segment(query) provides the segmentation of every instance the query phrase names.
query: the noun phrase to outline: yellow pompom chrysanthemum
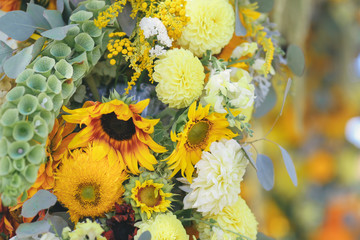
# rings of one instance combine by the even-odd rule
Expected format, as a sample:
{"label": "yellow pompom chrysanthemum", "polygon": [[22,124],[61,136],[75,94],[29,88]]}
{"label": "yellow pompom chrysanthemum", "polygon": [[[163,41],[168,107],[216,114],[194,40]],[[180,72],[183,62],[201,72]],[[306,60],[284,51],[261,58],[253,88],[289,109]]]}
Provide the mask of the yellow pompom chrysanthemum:
{"label": "yellow pompom chrysanthemum", "polygon": [[187,107],[196,99],[201,95],[203,89],[205,76],[204,68],[199,59],[193,55],[190,51],[182,49],[174,49],[168,51],[163,55],[155,63],[153,78],[155,81],[159,83],[156,87],[156,91],[159,99],[163,102],[170,105],[168,106],[176,109]]}
{"label": "yellow pompom chrysanthemum", "polygon": [[55,177],[56,178],[54,192],[60,202],[64,204],[69,210],[70,217],[73,222],[77,222],[80,218],[101,216],[105,213],[111,210],[114,206],[115,202],[119,201],[124,191],[122,184],[127,177],[122,166],[119,162],[115,162],[110,165],[108,158],[102,146],[94,147],[90,146],[86,148],[74,150],[69,157],[65,157],[60,168]]}
{"label": "yellow pompom chrysanthemum", "polygon": [[234,32],[235,16],[233,8],[227,0],[197,0],[195,1],[188,1],[186,7],[186,15],[190,17],[190,21],[185,28],[181,36],[178,40],[178,44],[182,47],[189,50],[199,57],[203,55],[207,50],[211,50],[214,55],[220,53],[221,49],[230,42]]}
{"label": "yellow pompom chrysanthemum", "polygon": [[144,222],[140,222],[140,224],[135,224],[139,229],[134,239],[138,240],[143,232],[148,231],[151,233],[151,240],[167,240],[171,239],[182,240],[188,240],[189,238],[181,222],[176,218],[177,217],[170,212],[169,213],[158,215],[154,218]]}

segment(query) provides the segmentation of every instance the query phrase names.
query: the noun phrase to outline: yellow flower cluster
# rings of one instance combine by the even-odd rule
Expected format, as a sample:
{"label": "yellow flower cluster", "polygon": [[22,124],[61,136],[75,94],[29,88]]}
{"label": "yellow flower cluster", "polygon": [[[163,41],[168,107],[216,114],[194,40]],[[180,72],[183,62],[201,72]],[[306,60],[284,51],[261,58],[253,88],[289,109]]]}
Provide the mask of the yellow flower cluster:
{"label": "yellow flower cluster", "polygon": [[127,2],[127,0],[119,0],[117,1],[104,11],[99,14],[97,18],[98,19],[94,19],[94,23],[99,29],[106,27],[111,20],[116,17],[117,17],[120,12],[122,12],[123,8],[123,7]]}
{"label": "yellow flower cluster", "polygon": [[111,39],[108,44],[107,47],[109,53],[107,56],[108,59],[110,59],[110,63],[111,65],[115,65],[116,64],[116,60],[115,58],[120,54],[124,55],[129,56],[129,57],[133,55],[134,47],[133,49],[132,44],[129,38],[123,37],[127,34],[123,32],[116,32],[114,33],[110,33],[109,36],[111,38],[118,38],[116,39]]}
{"label": "yellow flower cluster", "polygon": [[156,5],[158,1],[156,0],[150,0],[150,4],[148,4],[149,0],[129,0],[132,6],[132,13],[130,16],[134,19],[139,11],[144,12],[146,17],[147,17],[151,16],[153,12],[157,9],[157,7]]}
{"label": "yellow flower cluster", "polygon": [[174,40],[176,40],[180,37],[182,33],[184,28],[190,20],[190,18],[186,16],[185,15],[186,11],[185,9],[186,5],[186,1],[184,0],[167,0],[164,2],[159,3],[158,8],[157,6],[158,12],[154,14],[154,17],[158,18],[162,21],[166,28],[168,33],[168,36]]}
{"label": "yellow flower cluster", "polygon": [[264,63],[265,69],[265,74],[269,73],[271,68],[271,64],[273,59],[274,53],[274,47],[271,38],[266,38],[266,32],[262,31],[257,35],[257,42],[261,45],[262,45],[264,50],[266,54],[265,59],[265,65]]}

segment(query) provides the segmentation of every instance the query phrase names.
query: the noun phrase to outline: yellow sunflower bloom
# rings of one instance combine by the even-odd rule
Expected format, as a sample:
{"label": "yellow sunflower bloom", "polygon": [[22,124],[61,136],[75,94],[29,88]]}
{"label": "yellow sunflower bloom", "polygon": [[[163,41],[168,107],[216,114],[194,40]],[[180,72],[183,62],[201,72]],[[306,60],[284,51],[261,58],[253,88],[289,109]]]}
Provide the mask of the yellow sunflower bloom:
{"label": "yellow sunflower bloom", "polygon": [[228,128],[229,124],[226,118],[226,114],[214,113],[209,114],[210,104],[203,108],[200,103],[196,110],[196,101],[190,107],[188,113],[188,120],[182,132],[177,134],[171,131],[171,137],[172,141],[177,142],[177,146],[170,156],[165,160],[169,166],[169,168],[174,170],[171,177],[175,175],[180,169],[182,175],[191,183],[194,169],[193,165],[195,165],[200,159],[203,150],[208,151],[212,142],[220,140],[224,138],[227,139],[232,139],[237,135]]}
{"label": "yellow sunflower bloom", "polygon": [[115,162],[110,166],[109,159],[104,155],[103,146],[89,146],[88,148],[78,149],[74,150],[69,157],[65,157],[62,161],[62,164],[55,177],[55,182],[54,193],[62,204],[69,209],[70,218],[74,222],[78,222],[80,218],[87,217],[94,217],[101,216],[105,213],[110,211],[114,206],[116,202],[119,202],[124,190],[122,185],[127,176],[119,162]]}
{"label": "yellow sunflower bloom", "polygon": [[136,202],[136,207],[140,208],[141,212],[146,212],[148,218],[150,218],[153,212],[166,212],[170,206],[171,200],[166,199],[171,197],[173,193],[165,193],[162,189],[164,186],[164,184],[156,183],[152,180],[148,180],[142,183],[137,180],[136,185],[131,191],[132,193],[131,198]]}
{"label": "yellow sunflower bloom", "polygon": [[132,174],[139,174],[138,163],[150,171],[154,171],[153,165],[158,162],[150,152],[149,147],[155,152],[159,153],[166,152],[166,148],[159,145],[151,138],[150,134],[154,132],[154,127],[159,121],[159,119],[146,119],[140,116],[140,113],[146,108],[149,103],[149,99],[141,101],[135,104],[126,104],[122,101],[117,99],[104,103],[87,102],[83,108],[71,110],[64,107],[64,110],[72,115],[64,115],[63,118],[68,122],[82,124],[87,126],[79,132],[69,144],[69,149],[74,149],[80,147],[86,147],[88,142],[92,142],[96,145],[104,147],[104,154],[108,156],[109,160],[113,163],[119,160],[123,168],[127,168]]}

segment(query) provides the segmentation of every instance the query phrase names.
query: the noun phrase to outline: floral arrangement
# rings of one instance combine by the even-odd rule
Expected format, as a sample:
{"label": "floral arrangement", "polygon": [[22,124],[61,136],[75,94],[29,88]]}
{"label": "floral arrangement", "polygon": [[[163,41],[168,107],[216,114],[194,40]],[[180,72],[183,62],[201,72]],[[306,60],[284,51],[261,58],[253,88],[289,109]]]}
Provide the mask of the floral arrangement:
{"label": "floral arrangement", "polygon": [[[272,161],[260,152],[253,161],[254,142],[268,138],[251,138],[254,133],[249,122],[252,116],[261,117],[275,105],[273,83],[286,85],[283,106],[294,74],[300,75],[304,67],[304,58],[299,48],[293,45],[288,46],[286,57],[278,42],[279,36],[265,13],[270,6],[261,1],[195,0],[118,0],[114,2],[94,0],[76,2],[57,0],[55,11],[44,8],[48,1],[29,2],[25,11],[17,10],[8,12],[0,18],[0,30],[18,42],[18,49],[14,50],[0,41],[0,68],[4,85],[0,115],[0,185],[2,238],[69,239],[242,239],[260,239],[255,216],[240,195],[240,186],[249,163],[255,168],[260,182],[267,191],[275,184]],[[279,147],[293,184],[297,184],[296,173],[290,157],[284,148]]]}

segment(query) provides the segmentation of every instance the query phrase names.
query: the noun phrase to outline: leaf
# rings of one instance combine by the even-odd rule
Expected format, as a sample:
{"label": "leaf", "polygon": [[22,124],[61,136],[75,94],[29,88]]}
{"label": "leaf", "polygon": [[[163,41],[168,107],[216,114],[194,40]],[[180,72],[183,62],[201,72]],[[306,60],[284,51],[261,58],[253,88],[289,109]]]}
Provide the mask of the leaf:
{"label": "leaf", "polygon": [[51,226],[47,220],[40,220],[42,221],[38,221],[31,223],[24,223],[20,224],[18,228],[16,230],[16,234],[18,239],[23,238],[29,237],[40,234],[48,232],[50,230]]}
{"label": "leaf", "polygon": [[247,30],[246,29],[241,22],[240,19],[238,6],[239,6],[238,0],[236,0],[235,4],[236,8],[235,13],[236,16],[234,17],[236,18],[235,23],[235,35],[238,36],[245,36],[247,34]]}
{"label": "leaf", "polygon": [[290,44],[287,50],[287,57],[286,55],[287,63],[288,67],[291,69],[294,74],[298,76],[302,76],[304,72],[305,66],[305,58],[302,50],[296,45]]}
{"label": "leaf", "polygon": [[290,156],[286,150],[284,148],[277,144],[281,151],[284,162],[288,173],[295,187],[296,186],[298,185],[297,176],[294,164]]}
{"label": "leaf", "polygon": [[15,55],[6,60],[3,66],[4,71],[7,76],[14,79],[21,73],[22,73],[32,60],[32,56],[31,54],[33,49],[33,45],[30,46],[24,49]]}
{"label": "leaf", "polygon": [[274,240],[276,239],[267,236],[260,232],[258,232],[256,238],[258,240]]}
{"label": "leaf", "polygon": [[38,212],[44,209],[48,209],[49,208],[55,204],[57,200],[56,196],[48,191],[44,190],[39,190],[35,195],[24,203],[22,209],[21,214],[23,217],[30,218],[35,216],[39,213]]}
{"label": "leaf", "polygon": [[257,175],[260,182],[264,189],[268,191],[272,189],[274,185],[274,167],[271,159],[265,155],[261,154],[259,154],[258,153],[256,162],[257,170]]}
{"label": "leaf", "polygon": [[61,12],[60,12],[56,10],[45,10],[44,12],[44,16],[50,24],[52,29],[59,27],[65,26],[65,23],[62,17]]}
{"label": "leaf", "polygon": [[43,36],[51,39],[58,40],[63,40],[65,38],[68,31],[75,26],[77,25],[75,24],[71,24],[66,26],[54,28],[50,30],[46,31],[40,34]]}
{"label": "leaf", "polygon": [[45,43],[45,39],[44,37],[40,37],[40,38],[36,40],[33,46],[32,55],[32,60],[36,58],[38,56],[42,49]]}
{"label": "leaf", "polygon": [[78,87],[74,95],[73,96],[74,101],[80,103],[82,103],[85,97],[86,92],[86,88],[85,85],[82,85]]}
{"label": "leaf", "polygon": [[253,167],[257,170],[256,164],[252,157],[252,153],[249,151],[250,145],[246,145],[248,146],[242,146],[242,148],[244,151],[245,155],[250,162]]}
{"label": "leaf", "polygon": [[282,114],[283,110],[287,96],[289,92],[292,82],[292,80],[293,79],[289,78],[286,86],[283,99],[282,106],[280,112],[280,117]]}
{"label": "leaf", "polygon": [[138,239],[139,240],[151,240],[151,233],[148,231],[144,231],[146,232],[142,233]]}
{"label": "leaf", "polygon": [[117,18],[119,24],[124,32],[129,36],[131,35],[136,25],[136,21],[137,17],[134,18],[134,19],[130,17],[130,16],[132,12],[132,8],[130,3],[126,3],[126,4],[123,9],[123,10],[119,15]]}
{"label": "leaf", "polygon": [[26,40],[33,34],[36,29],[35,23],[33,21],[31,17],[28,13],[21,11],[11,11],[0,17],[0,30],[12,38],[19,41],[24,41]]}
{"label": "leaf", "polygon": [[[49,220],[51,222],[52,226],[50,230],[50,232],[55,233],[62,233],[62,230],[66,227],[68,226],[67,220],[66,222],[62,217],[54,215],[47,214],[45,217],[45,220]],[[55,227],[55,231],[54,229]]]}
{"label": "leaf", "polygon": [[251,3],[257,2],[258,4],[258,9],[255,10],[262,13],[267,13],[271,11],[274,5],[274,0],[250,0]]}
{"label": "leaf", "polygon": [[277,101],[277,97],[273,87],[270,87],[267,95],[264,100],[258,108],[256,108],[254,115],[254,117],[259,118],[263,116],[269,112],[275,105]]}
{"label": "leaf", "polygon": [[0,73],[3,72],[2,66],[3,64],[6,60],[7,59],[12,56],[12,52],[15,51],[7,45],[7,44],[0,40]]}
{"label": "leaf", "polygon": [[56,3],[56,9],[60,12],[62,13],[64,10],[64,0],[57,0]]}
{"label": "leaf", "polygon": [[47,30],[51,28],[49,23],[45,18],[43,15],[45,10],[45,8],[39,5],[31,3],[28,3],[27,9],[26,11],[31,17],[34,23],[37,27],[42,28],[41,31]]}

